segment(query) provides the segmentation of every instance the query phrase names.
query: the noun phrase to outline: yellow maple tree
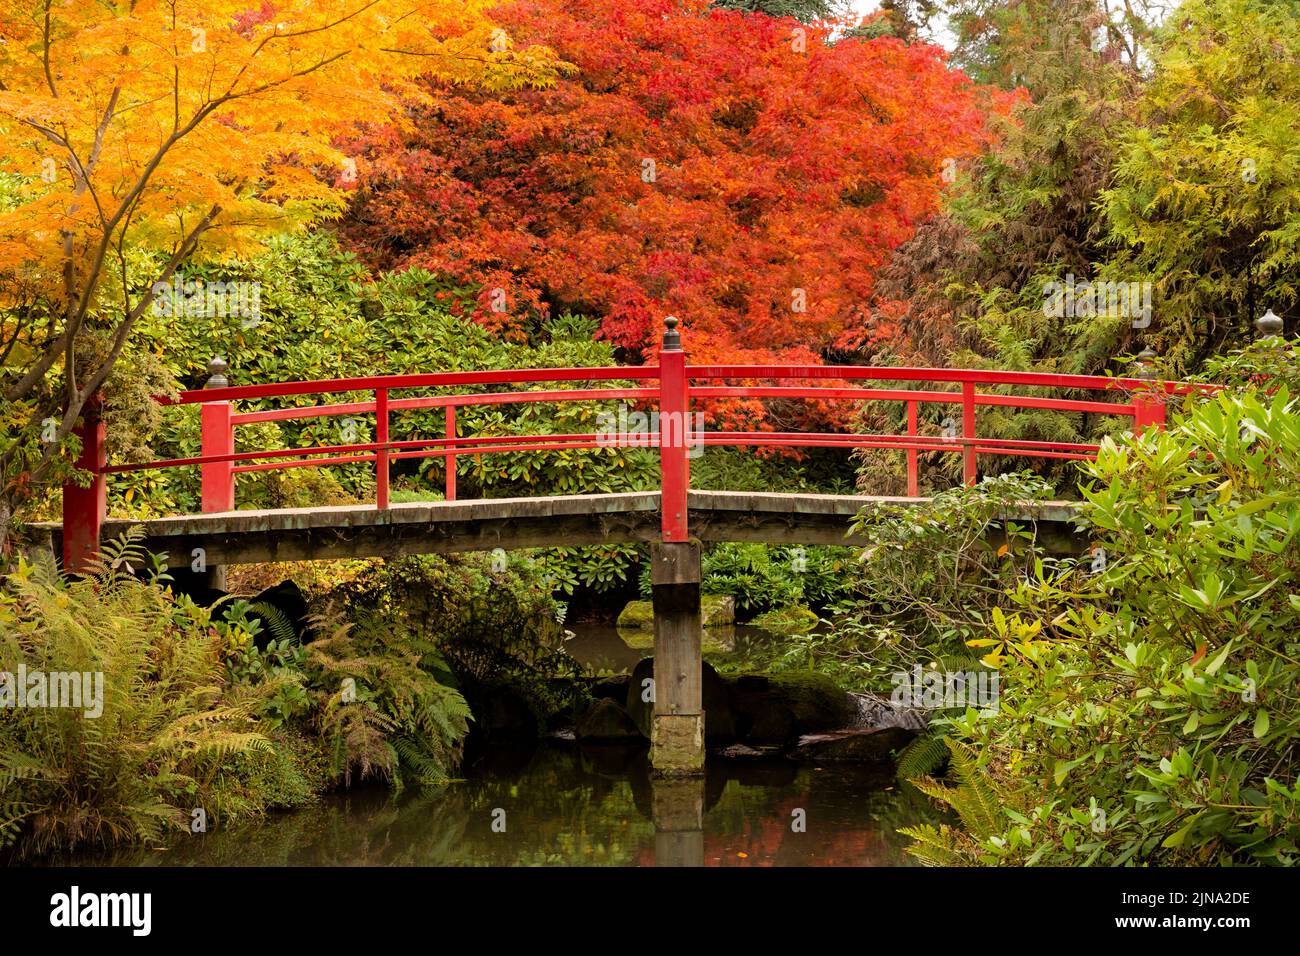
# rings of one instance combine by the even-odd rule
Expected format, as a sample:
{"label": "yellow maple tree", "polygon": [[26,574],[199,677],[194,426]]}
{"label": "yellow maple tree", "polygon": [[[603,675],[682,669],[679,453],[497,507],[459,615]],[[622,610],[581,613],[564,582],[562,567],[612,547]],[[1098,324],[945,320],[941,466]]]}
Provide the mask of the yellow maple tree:
{"label": "yellow maple tree", "polygon": [[[357,121],[399,116],[402,102],[429,96],[429,85],[415,82],[422,74],[495,90],[548,85],[559,66],[546,47],[516,48],[489,19],[490,4],[477,0],[121,0],[0,0],[0,238],[0,481],[0,544],[15,504],[66,457],[61,449],[90,397],[101,388],[158,287],[189,259],[250,252],[263,237],[336,216],[343,210],[355,167],[331,145],[336,135]],[[158,252],[161,266],[143,287],[127,278],[133,252]],[[97,347],[81,347],[89,333]]]}

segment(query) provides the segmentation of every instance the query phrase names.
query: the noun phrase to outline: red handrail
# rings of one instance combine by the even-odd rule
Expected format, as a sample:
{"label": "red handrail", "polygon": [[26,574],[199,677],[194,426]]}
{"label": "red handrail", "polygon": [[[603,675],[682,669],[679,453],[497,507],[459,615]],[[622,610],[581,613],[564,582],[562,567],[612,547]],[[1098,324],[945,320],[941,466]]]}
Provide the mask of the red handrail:
{"label": "red handrail", "polygon": [[[204,513],[234,510],[235,475],[248,472],[373,462],[376,469],[376,508],[389,507],[389,465],[394,458],[443,457],[446,500],[456,500],[457,457],[512,452],[610,447],[608,436],[594,433],[508,436],[458,436],[456,410],[464,406],[617,399],[652,402],[659,417],[658,433],[616,437],[613,446],[659,448],[663,541],[688,539],[689,447],[693,445],[878,448],[906,451],[909,496],[918,496],[920,452],[962,453],[964,482],[975,483],[979,454],[994,454],[1069,460],[1094,458],[1096,444],[984,438],[976,435],[976,409],[981,406],[1042,409],[1132,417],[1135,429],[1164,425],[1166,398],[1195,391],[1212,392],[1216,386],[1127,378],[988,370],[799,365],[795,366],[687,365],[674,319],[668,319],[659,364],[646,366],[465,371],[228,386],[217,362],[209,387],[158,400],[166,405],[200,404],[202,454],[183,458],[108,466],[103,460],[102,430],[91,411],[82,426],[82,467],[92,472],[92,487],[64,489],[65,567],[80,568],[94,555],[104,514],[104,475],[114,473],[198,465],[202,483],[201,507]],[[692,400],[767,398],[905,402],[908,431],[903,435],[758,431],[697,431],[689,426]],[[234,428],[260,422],[350,415],[376,415],[375,442],[235,453]],[[443,407],[445,434],[439,438],[394,441],[390,433],[392,413]],[[373,399],[235,413],[234,402],[360,391],[373,393]],[[647,383],[635,386],[488,391],[396,398],[393,391],[621,381]],[[960,430],[944,436],[919,435],[920,404],[960,405]],[[977,386],[1015,386],[1124,394],[1125,402],[977,392]],[[868,387],[840,384],[856,382],[929,382],[955,386],[954,390]],[[824,385],[756,384],[756,382],[802,380],[831,381]]]}

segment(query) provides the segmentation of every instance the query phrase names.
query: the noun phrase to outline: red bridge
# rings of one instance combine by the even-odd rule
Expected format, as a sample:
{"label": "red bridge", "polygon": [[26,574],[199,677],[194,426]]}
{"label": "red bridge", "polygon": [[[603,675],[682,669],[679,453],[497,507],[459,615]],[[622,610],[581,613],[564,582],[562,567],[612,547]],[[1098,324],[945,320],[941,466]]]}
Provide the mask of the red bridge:
{"label": "red bridge", "polygon": [[[1196,387],[1155,381],[1146,355],[1135,379],[1019,372],[844,366],[690,366],[673,319],[669,318],[658,365],[436,373],[230,387],[219,359],[206,386],[164,403],[201,406],[201,455],[187,458],[109,465],[105,458],[104,430],[91,413],[80,430],[83,446],[80,467],[92,474],[89,487],[65,486],[61,538],[65,568],[78,569],[95,555],[102,535],[142,523],[151,542],[209,543],[213,564],[409,552],[621,540],[689,541],[694,530],[703,539],[842,541],[848,518],[867,502],[918,501],[918,455],[928,451],[961,455],[966,484],[976,483],[979,455],[1085,460],[1095,455],[1098,445],[994,438],[977,434],[977,410],[992,406],[1120,416],[1139,429],[1164,423],[1166,398]],[[898,449],[907,456],[908,498],[806,495],[739,495],[718,491],[688,493],[690,449],[703,445]],[[661,479],[658,493],[568,496],[562,499],[494,499],[446,507],[457,500],[457,458],[515,452],[598,448],[612,445],[658,447]],[[690,411],[702,401],[737,398],[822,400],[843,402],[896,401],[906,406],[906,434],[704,431],[693,426]],[[457,433],[457,411],[465,406],[617,400],[652,409],[658,427],[644,436],[577,434],[465,436]],[[235,512],[236,475],[250,472],[371,462],[377,471],[374,506]],[[202,516],[106,524],[106,474],[187,466],[202,470]],[[341,416],[375,416],[375,442],[235,452],[235,429],[243,424]],[[436,457],[445,461],[445,501],[391,505],[389,499],[390,465],[395,459]],[[392,435],[403,411],[444,408],[446,430],[440,438],[399,439]],[[237,402],[370,392],[365,400],[239,412]],[[950,435],[919,434],[919,407],[932,403],[952,408]],[[467,526],[423,537],[410,527],[441,522]],[[518,535],[503,527],[468,534],[488,521],[519,524]],[[1036,515],[1062,521],[1069,516],[1063,505]],[[1045,397],[1044,390],[1065,390],[1089,397]],[[310,528],[333,530],[312,547]],[[629,381],[636,387],[591,387],[594,383]],[[653,534],[644,517],[654,510],[660,516]],[[732,514],[732,519],[710,522],[710,513]],[[398,397],[403,393],[435,390],[443,393]],[[299,538],[276,548],[274,537]],[[692,527],[697,512],[703,527]]]}
{"label": "red bridge", "polygon": [[[701,542],[727,540],[844,543],[850,518],[863,508],[883,503],[918,504],[918,458],[923,451],[961,455],[966,484],[976,483],[980,455],[1086,460],[1097,453],[1097,445],[992,438],[977,433],[979,408],[1002,407],[1110,415],[1130,420],[1134,430],[1164,425],[1166,398],[1202,387],[1156,381],[1145,352],[1137,376],[1125,379],[1017,372],[873,367],[687,365],[674,318],[668,318],[658,365],[419,374],[229,387],[223,362],[215,359],[207,386],[168,402],[201,407],[201,455],[188,458],[110,465],[105,461],[104,426],[89,414],[83,426],[81,467],[92,475],[89,487],[64,487],[64,523],[50,527],[67,569],[81,569],[96,554],[101,538],[143,524],[149,550],[199,559],[197,566],[216,576],[226,564],[634,541],[651,542],[656,692],[651,761],[663,773],[695,773],[703,764],[700,610]],[[744,493],[690,489],[690,448],[703,445],[895,449],[906,455],[909,498]],[[659,448],[660,488],[640,493],[457,501],[457,459],[525,451],[601,448],[611,445]],[[900,402],[906,407],[906,435],[709,431],[693,428],[690,410],[698,403],[737,398]],[[465,406],[618,400],[657,412],[657,428],[641,436],[581,434],[467,436],[458,433],[456,412]],[[236,512],[236,475],[255,471],[373,463],[377,490],[374,505]],[[106,475],[120,472],[192,467],[202,470],[202,514],[145,521],[106,521]],[[376,441],[328,446],[235,452],[235,429],[243,424],[373,414]],[[390,466],[395,459],[436,457],[445,460],[445,501],[393,503],[389,500]],[[445,433],[437,438],[396,438],[392,429],[404,411],[444,408]],[[1026,503],[1006,518],[1073,529],[1074,506],[1068,502]],[[236,402],[367,393],[363,400],[239,412]],[[938,404],[958,413],[944,436],[921,435],[918,423],[921,404]],[[1062,390],[1086,397],[1044,397],[1049,390]],[[591,386],[631,380],[635,386]]]}

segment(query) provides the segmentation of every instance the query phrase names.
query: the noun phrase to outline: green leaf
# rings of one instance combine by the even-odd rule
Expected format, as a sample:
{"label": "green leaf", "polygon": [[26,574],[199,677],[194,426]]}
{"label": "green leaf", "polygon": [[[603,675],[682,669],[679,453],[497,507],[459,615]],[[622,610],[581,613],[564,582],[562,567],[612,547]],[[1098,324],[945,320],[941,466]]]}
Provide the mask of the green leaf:
{"label": "green leaf", "polygon": [[1253,734],[1256,739],[1261,738],[1267,734],[1270,724],[1270,720],[1268,711],[1261,708],[1258,712],[1254,723]]}
{"label": "green leaf", "polygon": [[1214,675],[1221,667],[1226,660],[1231,651],[1233,642],[1231,640],[1224,647],[1210,662],[1206,667],[1206,675]]}
{"label": "green leaf", "polygon": [[1196,821],[1194,817],[1190,822],[1168,837],[1162,842],[1161,846],[1165,848],[1175,848],[1181,846],[1185,841]]}
{"label": "green leaf", "polygon": [[1057,786],[1061,785],[1064,780],[1069,773],[1086,759],[1082,757],[1071,761],[1058,760],[1055,766],[1054,773],[1054,780]]}

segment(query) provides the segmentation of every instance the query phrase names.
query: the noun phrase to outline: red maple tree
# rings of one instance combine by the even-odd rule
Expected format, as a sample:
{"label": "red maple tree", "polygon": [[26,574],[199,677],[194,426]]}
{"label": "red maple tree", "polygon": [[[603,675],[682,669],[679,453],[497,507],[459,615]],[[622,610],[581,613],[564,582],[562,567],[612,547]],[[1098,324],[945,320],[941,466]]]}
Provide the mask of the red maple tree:
{"label": "red maple tree", "polygon": [[345,232],[373,264],[387,269],[420,265],[482,288],[474,318],[520,335],[540,316],[568,309],[600,318],[602,335],[628,350],[629,359],[652,353],[665,314],[681,318],[693,360],[759,364],[776,361],[817,362],[836,349],[859,349],[898,336],[897,325],[867,308],[877,268],[937,205],[947,171],[988,144],[986,116],[1004,103],[947,66],[940,48],[888,38],[835,40],[830,28],[709,7],[705,0],[517,0],[492,11],[515,44],[547,44],[576,70],[551,89],[492,94],[435,83],[429,101],[413,106],[407,124],[373,128],[350,144],[360,172],[357,198]]}

